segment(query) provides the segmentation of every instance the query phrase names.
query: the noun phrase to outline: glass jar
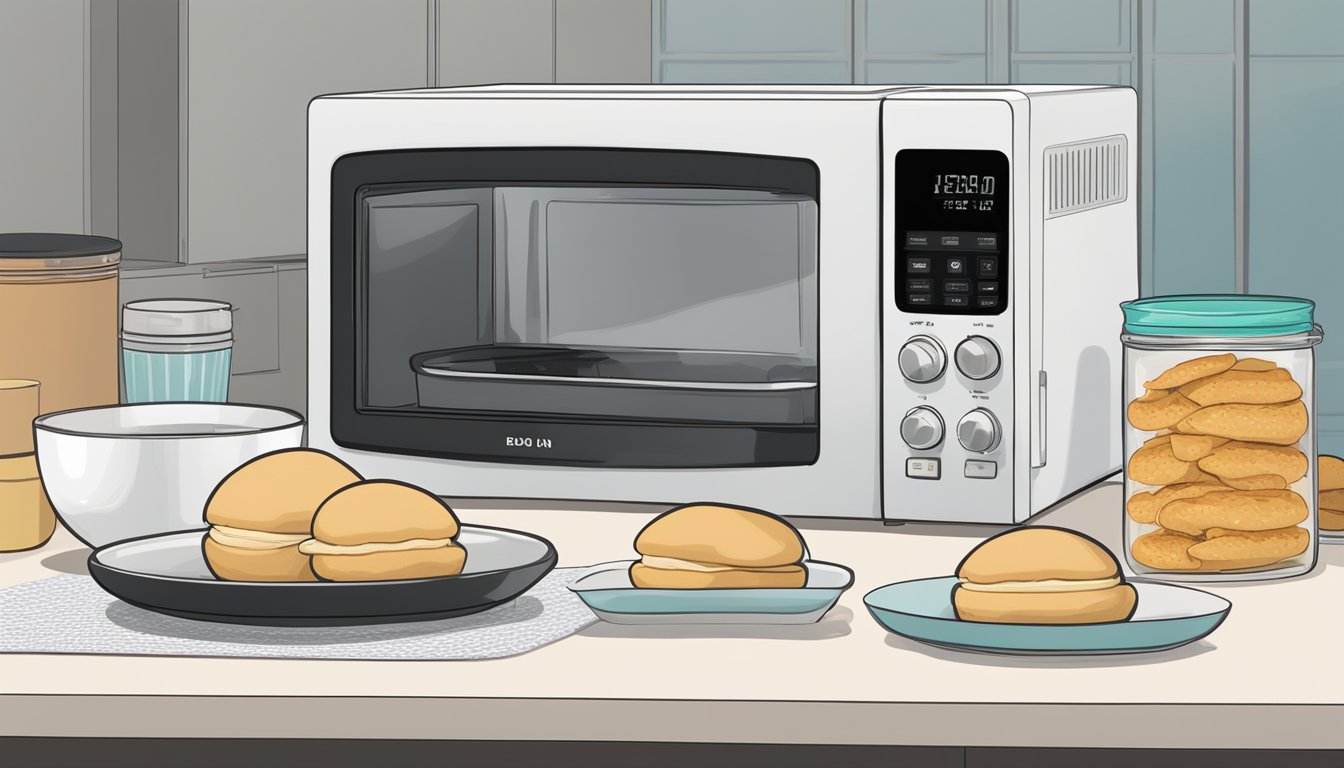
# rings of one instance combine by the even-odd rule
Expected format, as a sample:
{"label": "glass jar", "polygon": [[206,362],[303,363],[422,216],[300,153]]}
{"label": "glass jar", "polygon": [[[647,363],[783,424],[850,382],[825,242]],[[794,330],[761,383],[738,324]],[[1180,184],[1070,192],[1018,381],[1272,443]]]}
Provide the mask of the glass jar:
{"label": "glass jar", "polygon": [[127,403],[171,402],[227,402],[233,342],[232,329],[232,306],[227,302],[193,299],[158,299],[129,302],[123,306],[122,329],[122,351]]}
{"label": "glass jar", "polygon": [[1149,297],[1123,304],[1124,379],[1123,383],[1124,497],[1125,558],[1132,572],[1172,581],[1220,581],[1283,578],[1311,571],[1317,560],[1317,458],[1314,401],[1314,349],[1323,337],[1313,318],[1314,304],[1305,299],[1243,295]]}

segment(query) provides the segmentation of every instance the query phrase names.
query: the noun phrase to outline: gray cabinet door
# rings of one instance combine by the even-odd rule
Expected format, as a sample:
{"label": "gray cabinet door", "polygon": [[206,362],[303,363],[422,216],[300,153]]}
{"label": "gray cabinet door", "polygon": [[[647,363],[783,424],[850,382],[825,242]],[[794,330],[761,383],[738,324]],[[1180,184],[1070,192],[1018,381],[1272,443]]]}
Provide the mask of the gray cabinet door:
{"label": "gray cabinet door", "polygon": [[306,326],[306,269],[281,269],[277,274],[279,290],[279,314],[278,318],[280,370],[247,374],[237,370],[230,383],[230,400],[234,402],[256,403],[284,407],[306,414],[307,351]]}
{"label": "gray cabinet door", "polygon": [[159,298],[195,298],[227,301],[234,305],[234,339],[229,401],[286,407],[303,413],[306,408],[307,343],[306,334],[306,270],[293,264],[233,264],[214,265],[189,273],[180,267],[123,271],[120,287],[120,302]]}
{"label": "gray cabinet door", "polygon": [[234,306],[233,321],[234,342],[231,369],[233,375],[247,374],[279,370],[281,366],[278,320],[279,316],[278,273],[271,265],[252,267],[228,265],[228,271],[212,271],[208,268],[196,273],[156,275],[154,270],[127,272],[120,282],[120,299],[121,303],[147,299],[202,299],[228,302]]}
{"label": "gray cabinet door", "polygon": [[425,0],[383,0],[374,4],[360,0],[193,0],[185,5],[181,76],[186,95],[182,107],[185,131],[182,163],[185,257],[191,263],[297,254],[305,252],[305,204],[306,111],[309,100],[322,93],[419,87],[428,85],[429,15]]}
{"label": "gray cabinet door", "polygon": [[1249,262],[1248,287],[1251,292],[1305,297],[1316,301],[1316,319],[1325,329],[1325,340],[1317,350],[1316,405],[1320,451],[1339,455],[1344,452],[1344,315],[1340,291],[1344,284],[1344,259],[1341,255],[1339,225],[1344,204],[1344,56],[1344,3],[1329,1],[1280,0],[1273,3],[1255,2],[1250,5],[1249,107]]}
{"label": "gray cabinet door", "polygon": [[555,83],[651,83],[651,50],[652,0],[555,0]]}
{"label": "gray cabinet door", "polygon": [[548,83],[554,80],[555,51],[554,0],[440,0],[438,6],[438,84],[442,86],[505,83]]}
{"label": "gray cabinet door", "polygon": [[85,232],[85,76],[84,35],[85,3],[81,0],[5,0],[0,3],[0,231],[32,231]]}

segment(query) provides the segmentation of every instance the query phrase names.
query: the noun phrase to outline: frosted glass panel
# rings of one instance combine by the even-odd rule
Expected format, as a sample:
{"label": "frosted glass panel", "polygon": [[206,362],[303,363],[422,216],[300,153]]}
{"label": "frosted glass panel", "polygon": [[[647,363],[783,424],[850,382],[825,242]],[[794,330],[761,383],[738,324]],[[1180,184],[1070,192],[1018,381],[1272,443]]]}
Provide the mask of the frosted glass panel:
{"label": "frosted glass panel", "polygon": [[1013,64],[1013,82],[1018,83],[1045,84],[1081,84],[1128,85],[1132,83],[1131,66],[1130,62],[1021,61]]}
{"label": "frosted glass panel", "polygon": [[860,7],[866,6],[866,12],[860,17],[865,29],[865,45],[868,53],[893,53],[898,54],[921,53],[984,53],[986,49],[986,3],[982,0],[942,0],[936,3],[925,0],[868,0],[865,4],[861,0]]}
{"label": "frosted glass panel", "polygon": [[987,82],[985,57],[950,58],[922,59],[899,61],[870,61],[865,65],[865,83],[937,84],[982,84]]}
{"label": "frosted glass panel", "polygon": [[834,61],[665,61],[661,65],[661,83],[847,83],[851,81],[848,60]]}
{"label": "frosted glass panel", "polygon": [[1152,152],[1156,170],[1152,182],[1153,288],[1156,295],[1203,292],[1235,293],[1235,278],[1234,73],[1232,61],[1201,58],[1166,58],[1153,64],[1153,137],[1147,151]]}
{"label": "frosted glass panel", "polygon": [[849,0],[663,0],[662,43],[664,53],[835,53],[846,56],[848,49]]}
{"label": "frosted glass panel", "polygon": [[1157,53],[1231,53],[1234,49],[1234,30],[1235,10],[1233,0],[1164,0],[1145,5],[1145,12],[1153,13],[1154,27],[1154,48]]}
{"label": "frosted glass panel", "polygon": [[1344,55],[1344,3],[1337,0],[1249,0],[1250,55]]}
{"label": "frosted glass panel", "polygon": [[1301,296],[1317,301],[1316,317],[1326,331],[1324,343],[1317,349],[1317,410],[1322,416],[1321,450],[1344,452],[1344,433],[1330,430],[1344,425],[1338,417],[1344,413],[1344,303],[1339,292],[1344,283],[1344,258],[1338,230],[1344,213],[1344,186],[1339,182],[1344,165],[1344,58],[1298,59],[1252,59],[1250,73],[1250,291]]}
{"label": "frosted glass panel", "polygon": [[1130,52],[1131,48],[1131,8],[1129,0],[1017,0],[1015,7],[1015,51],[1022,53]]}

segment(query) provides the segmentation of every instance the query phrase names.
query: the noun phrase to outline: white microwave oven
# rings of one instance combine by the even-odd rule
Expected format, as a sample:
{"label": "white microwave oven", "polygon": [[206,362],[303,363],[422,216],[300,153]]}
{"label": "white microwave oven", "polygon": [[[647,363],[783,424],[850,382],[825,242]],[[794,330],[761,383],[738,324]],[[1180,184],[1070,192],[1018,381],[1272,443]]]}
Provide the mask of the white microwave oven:
{"label": "white microwave oven", "polygon": [[445,495],[677,503],[707,499],[801,516],[1012,524],[1120,469],[1118,304],[1137,295],[1136,94],[1117,87],[492,86],[325,96],[308,108],[309,444],[335,453],[367,475],[400,478]]}

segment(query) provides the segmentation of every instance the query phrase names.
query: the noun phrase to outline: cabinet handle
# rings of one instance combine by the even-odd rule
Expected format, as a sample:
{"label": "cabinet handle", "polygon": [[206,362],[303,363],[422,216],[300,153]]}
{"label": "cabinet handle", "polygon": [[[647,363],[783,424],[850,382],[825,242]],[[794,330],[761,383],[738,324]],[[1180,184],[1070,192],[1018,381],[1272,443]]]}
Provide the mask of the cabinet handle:
{"label": "cabinet handle", "polygon": [[278,273],[278,269],[274,264],[260,267],[250,267],[234,270],[211,270],[207,268],[203,268],[202,273],[203,278],[241,276],[245,275]]}

